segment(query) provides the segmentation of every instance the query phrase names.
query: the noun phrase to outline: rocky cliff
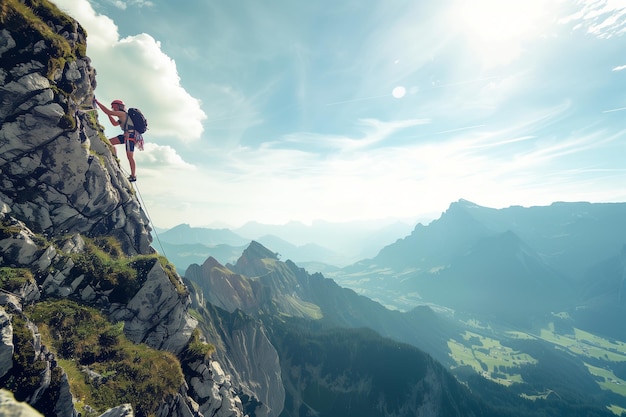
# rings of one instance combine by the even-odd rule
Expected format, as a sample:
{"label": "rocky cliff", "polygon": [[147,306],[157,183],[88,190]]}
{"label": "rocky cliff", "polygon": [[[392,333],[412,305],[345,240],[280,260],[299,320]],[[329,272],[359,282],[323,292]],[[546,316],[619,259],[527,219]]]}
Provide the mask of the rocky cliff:
{"label": "rocky cliff", "polygon": [[[148,349],[161,350],[180,358],[186,372],[175,386],[156,394],[156,404],[143,405],[148,414],[163,416],[243,416],[243,405],[218,363],[206,356],[190,354],[190,338],[198,322],[188,313],[191,302],[189,291],[171,265],[151,248],[150,224],[133,190],[120,169],[91,105],[96,85],[96,72],[86,54],[87,35],[77,22],[66,16],[46,0],[7,0],[0,4],[0,354],[0,387],[14,387],[17,400],[28,402],[47,416],[98,415],[97,410],[73,397],[73,382],[61,363],[72,364],[79,349],[85,349],[80,358],[84,374],[77,379],[90,379],[88,385],[101,384],[101,392],[113,378],[91,370],[99,359],[123,354],[122,350],[110,351],[121,339],[140,344]],[[80,347],[69,342],[74,335],[63,336],[62,325],[71,318],[65,312],[52,310],[59,319],[41,318],[43,330],[39,329],[33,318],[38,305],[48,300],[54,308],[60,299],[97,309],[113,325],[108,333],[101,333],[95,346]],[[105,415],[143,415],[128,405],[121,405]]]}
{"label": "rocky cliff", "polygon": [[[283,410],[285,399],[285,391],[283,384],[279,354],[269,339],[266,328],[261,321],[255,319],[239,310],[230,313],[215,306],[207,303],[204,309],[200,303],[195,305],[202,314],[202,318],[199,325],[208,339],[215,343],[215,352],[213,356],[224,368],[237,392],[241,397],[246,399],[245,410],[250,415],[261,417],[271,417],[280,415]],[[201,295],[201,291],[194,295]]]}
{"label": "rocky cliff", "polygon": [[121,242],[125,253],[129,255],[151,253],[148,221],[120,170],[97,121],[97,114],[90,110],[96,84],[95,72],[86,56],[86,34],[78,23],[62,15],[46,2],[22,5],[15,0],[3,4],[0,34],[0,80],[2,87],[0,94],[0,166],[2,182],[0,190],[3,211],[23,221],[28,228],[45,236],[56,236],[69,233],[79,233],[90,236],[112,235]]}

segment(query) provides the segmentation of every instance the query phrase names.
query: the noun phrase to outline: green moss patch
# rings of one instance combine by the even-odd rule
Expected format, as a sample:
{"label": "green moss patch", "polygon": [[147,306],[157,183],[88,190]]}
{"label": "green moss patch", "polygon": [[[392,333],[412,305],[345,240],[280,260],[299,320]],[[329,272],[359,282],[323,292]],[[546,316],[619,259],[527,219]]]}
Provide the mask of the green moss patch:
{"label": "green moss patch", "polygon": [[34,278],[30,270],[24,268],[20,268],[0,267],[0,288],[6,291],[13,292],[17,291],[25,285],[29,283],[34,282]]}
{"label": "green moss patch", "polygon": [[107,409],[125,403],[131,403],[137,416],[153,416],[165,398],[176,393],[184,380],[180,364],[176,357],[171,353],[153,349],[143,344],[136,345],[126,339],[123,333],[123,323],[111,323],[97,310],[83,306],[68,300],[58,300],[39,303],[27,308],[25,312],[39,327],[43,343],[56,353],[69,378],[72,393],[78,399],[78,403],[93,407],[99,415]]}

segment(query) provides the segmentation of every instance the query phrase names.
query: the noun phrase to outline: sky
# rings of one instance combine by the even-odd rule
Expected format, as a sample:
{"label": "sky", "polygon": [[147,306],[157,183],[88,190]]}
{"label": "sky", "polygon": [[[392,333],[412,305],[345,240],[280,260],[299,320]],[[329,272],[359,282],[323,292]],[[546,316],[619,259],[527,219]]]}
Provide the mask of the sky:
{"label": "sky", "polygon": [[[464,199],[489,208],[547,205],[557,201],[626,202],[626,0],[442,0],[438,2],[413,0],[184,0],[52,0],[60,8],[78,20],[88,33],[88,54],[97,73],[96,97],[105,104],[117,99],[142,110],[149,122],[144,152],[135,151],[138,179],[135,185],[154,226],[168,228],[183,223],[199,227],[238,227],[250,221],[272,224],[359,221],[389,219],[426,222],[439,217],[453,202]],[[101,112],[99,119],[109,137],[119,133]],[[122,167],[130,171],[121,148]]]}

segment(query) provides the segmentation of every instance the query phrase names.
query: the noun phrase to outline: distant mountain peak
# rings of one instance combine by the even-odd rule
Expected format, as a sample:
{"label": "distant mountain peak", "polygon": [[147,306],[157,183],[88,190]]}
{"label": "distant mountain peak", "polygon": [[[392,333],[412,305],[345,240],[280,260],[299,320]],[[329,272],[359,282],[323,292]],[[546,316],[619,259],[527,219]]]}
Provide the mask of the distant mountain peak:
{"label": "distant mountain peak", "polygon": [[456,212],[460,210],[473,210],[477,209],[490,210],[487,208],[479,205],[468,200],[463,199],[459,199],[458,201],[451,203],[446,213],[452,212]]}
{"label": "distant mountain peak", "polygon": [[244,251],[241,256],[237,261],[235,265],[226,265],[232,270],[240,274],[250,277],[258,277],[266,274],[271,271],[274,262],[268,262],[268,260],[274,261],[278,261],[278,254],[271,251],[256,241],[252,241],[248,247]]}
{"label": "distant mountain peak", "polygon": [[275,253],[268,249],[264,246],[258,242],[253,240],[248,247],[243,253],[243,257],[244,256],[250,259],[256,259],[260,260],[265,259],[273,259],[277,260],[279,255]]}
{"label": "distant mountain peak", "polygon": [[214,257],[210,256],[209,256],[203,264],[202,267],[205,268],[223,267]]}
{"label": "distant mountain peak", "polygon": [[451,203],[451,207],[453,205],[460,205],[464,207],[480,207],[480,206],[468,200],[460,198],[457,202],[455,202]]}
{"label": "distant mountain peak", "polygon": [[186,230],[190,230],[191,228],[190,224],[186,223],[183,223],[179,224],[168,230],[170,230],[170,231],[174,230],[177,231]]}
{"label": "distant mountain peak", "polygon": [[186,223],[182,223],[172,228],[161,234],[160,239],[165,242],[173,244],[193,244],[197,243],[208,246],[220,244],[227,244],[235,246],[241,246],[250,242],[228,229],[215,229],[199,227],[193,227]]}

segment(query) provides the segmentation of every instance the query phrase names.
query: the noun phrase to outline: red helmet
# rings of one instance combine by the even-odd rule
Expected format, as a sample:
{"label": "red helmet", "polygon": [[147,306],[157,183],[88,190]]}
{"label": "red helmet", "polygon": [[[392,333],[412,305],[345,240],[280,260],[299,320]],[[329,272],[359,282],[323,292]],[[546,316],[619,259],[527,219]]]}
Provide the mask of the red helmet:
{"label": "red helmet", "polygon": [[113,104],[117,104],[121,106],[125,106],[126,105],[122,102],[124,101],[119,100],[115,100],[111,102],[111,106],[113,106]]}

